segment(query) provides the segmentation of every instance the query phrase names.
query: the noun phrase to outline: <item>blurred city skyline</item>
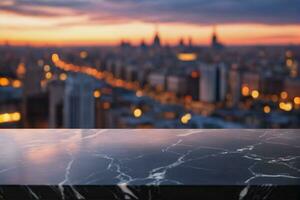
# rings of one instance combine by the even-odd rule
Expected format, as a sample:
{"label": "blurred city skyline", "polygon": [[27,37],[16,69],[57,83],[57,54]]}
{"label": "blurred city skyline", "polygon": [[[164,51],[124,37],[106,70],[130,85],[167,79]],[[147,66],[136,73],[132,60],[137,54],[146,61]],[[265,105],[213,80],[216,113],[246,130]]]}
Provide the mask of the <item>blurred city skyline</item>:
{"label": "blurred city skyline", "polygon": [[299,128],[300,124],[300,12],[300,0],[209,0],[142,0],[39,0],[1,0],[0,8],[0,128]]}
{"label": "blurred city skyline", "polygon": [[300,3],[296,0],[281,1],[277,0],[249,1],[235,1],[231,0],[223,1],[217,0],[209,1],[189,0],[184,2],[175,0],[137,1],[133,0],[119,1],[70,0],[64,1],[53,0],[43,1],[21,0],[2,0],[0,4],[0,44],[8,43],[14,45],[56,45],[60,46],[67,45],[75,46],[86,45],[117,45],[122,40],[127,40],[136,46],[143,40],[148,44],[152,42],[154,32],[158,29],[162,40],[162,44],[176,45],[179,38],[192,38],[194,45],[210,45],[210,39],[214,26],[217,26],[217,31],[222,42],[227,45],[277,45],[296,44],[300,43],[299,7]]}

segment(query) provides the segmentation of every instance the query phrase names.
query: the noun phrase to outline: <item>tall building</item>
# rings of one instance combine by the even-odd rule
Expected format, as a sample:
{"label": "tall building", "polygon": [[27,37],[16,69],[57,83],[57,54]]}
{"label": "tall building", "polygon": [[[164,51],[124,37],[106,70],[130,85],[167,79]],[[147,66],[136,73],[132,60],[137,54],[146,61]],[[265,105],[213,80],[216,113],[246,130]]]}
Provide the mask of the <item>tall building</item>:
{"label": "tall building", "polygon": [[220,42],[219,42],[216,30],[216,27],[214,27],[213,30],[213,32],[211,40],[211,47],[216,50],[219,50],[224,48],[224,45]]}
{"label": "tall building", "polygon": [[159,34],[158,28],[156,28],[155,36],[154,37],[152,46],[155,48],[157,48],[161,47],[161,42]]}
{"label": "tall building", "polygon": [[148,82],[151,87],[162,90],[166,90],[167,82],[166,74],[164,72],[154,71],[156,72],[151,72],[148,77]]}
{"label": "tall building", "polygon": [[167,82],[167,90],[171,92],[173,92],[177,95],[183,96],[184,95],[187,93],[187,81],[186,77],[182,76],[182,74],[171,74],[173,75],[169,75],[166,80]]}
{"label": "tall building", "polygon": [[65,89],[66,81],[54,80],[48,84],[49,98],[49,128],[64,128],[64,119],[63,121],[64,110],[63,106],[65,94]]}
{"label": "tall building", "polygon": [[27,64],[26,72],[23,78],[23,87],[22,108],[22,112],[23,124],[25,128],[48,128],[48,94],[43,84],[42,84],[45,80],[43,68],[35,63],[31,62]]}
{"label": "tall building", "polygon": [[97,87],[96,81],[92,78],[85,75],[79,74],[69,76],[67,80],[62,82],[57,80],[53,81],[49,84],[49,98],[50,102],[49,121],[49,126],[52,128],[95,128],[95,99],[93,95],[94,91]]}
{"label": "tall building", "polygon": [[196,101],[199,100],[200,87],[199,89],[200,83],[199,85],[201,75],[199,71],[198,70],[195,70],[191,71],[187,78],[187,95],[192,97],[192,99]]}
{"label": "tall building", "polygon": [[300,85],[300,78],[286,78],[284,82],[284,88],[285,90],[288,94],[288,98],[291,98],[292,99],[296,97],[300,97],[300,89],[299,91]]}
{"label": "tall building", "polygon": [[234,65],[229,71],[228,77],[229,75],[228,83],[228,87],[229,93],[231,97],[231,100],[232,106],[236,106],[240,102],[241,96],[241,92],[242,78],[242,74],[241,70],[236,66],[238,65]]}
{"label": "tall building", "polygon": [[200,100],[204,102],[211,103],[222,101],[224,101],[226,96],[227,90],[227,67],[222,64],[217,65],[213,65],[202,64],[200,67],[201,78],[200,79]]}

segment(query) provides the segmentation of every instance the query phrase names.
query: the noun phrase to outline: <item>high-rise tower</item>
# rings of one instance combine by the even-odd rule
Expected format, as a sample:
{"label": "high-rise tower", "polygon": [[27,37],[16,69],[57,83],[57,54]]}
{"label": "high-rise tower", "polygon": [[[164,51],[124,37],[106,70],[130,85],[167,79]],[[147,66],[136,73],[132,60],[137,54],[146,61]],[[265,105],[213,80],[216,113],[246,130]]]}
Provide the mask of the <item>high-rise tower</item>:
{"label": "high-rise tower", "polygon": [[214,25],[213,30],[211,41],[211,47],[214,49],[222,49],[224,47],[223,44],[218,41],[217,31],[216,30],[216,25],[215,27]]}
{"label": "high-rise tower", "polygon": [[153,47],[160,47],[161,45],[161,43],[159,33],[158,26],[156,26],[156,28],[154,29],[156,29],[154,38],[153,43]]}

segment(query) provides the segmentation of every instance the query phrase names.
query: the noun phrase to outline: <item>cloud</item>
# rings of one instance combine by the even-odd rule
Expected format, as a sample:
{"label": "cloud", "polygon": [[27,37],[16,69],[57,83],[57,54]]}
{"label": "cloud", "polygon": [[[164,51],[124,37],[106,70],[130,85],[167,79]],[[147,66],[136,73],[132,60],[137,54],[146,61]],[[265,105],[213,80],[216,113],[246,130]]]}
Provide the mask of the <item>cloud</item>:
{"label": "cloud", "polygon": [[165,22],[188,23],[203,25],[217,24],[240,23],[279,24],[300,24],[300,0],[12,0],[1,0],[4,2],[12,2],[11,5],[0,5],[0,10],[6,10],[21,15],[43,16],[52,17],[68,15],[67,13],[49,11],[49,8],[71,9],[77,15],[87,15],[90,23],[97,23],[101,24],[114,23],[121,23],[135,20],[147,22],[157,22],[161,23]]}
{"label": "cloud", "polygon": [[84,0],[78,1],[80,0],[72,0],[74,1],[66,0],[62,1],[54,0],[35,0],[37,1],[29,0],[2,0],[2,2],[0,2],[0,13],[3,12],[13,13],[19,15],[27,16],[44,17],[54,17],[70,15],[72,14],[69,12],[62,12],[61,13],[62,9],[66,9],[73,10],[75,15],[76,11],[77,10],[79,11],[81,9],[76,9],[84,5]]}

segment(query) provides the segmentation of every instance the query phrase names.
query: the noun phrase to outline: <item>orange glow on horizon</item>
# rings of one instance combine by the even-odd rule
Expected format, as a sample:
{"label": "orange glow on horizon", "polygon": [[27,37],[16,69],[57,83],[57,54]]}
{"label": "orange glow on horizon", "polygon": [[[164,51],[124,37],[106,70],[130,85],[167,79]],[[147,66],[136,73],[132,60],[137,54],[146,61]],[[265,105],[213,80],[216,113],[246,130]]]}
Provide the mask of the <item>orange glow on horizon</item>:
{"label": "orange glow on horizon", "polygon": [[[5,44],[8,42],[13,45],[31,45],[35,46],[56,45],[67,45],[71,46],[80,45],[118,45],[123,38],[133,43],[131,44],[138,45],[143,40],[148,44],[152,43],[155,31],[155,24],[149,23],[136,20],[136,21],[117,22],[111,19],[111,23],[100,24],[90,22],[88,16],[82,15],[79,16],[67,9],[61,9],[55,10],[48,8],[50,13],[59,13],[63,15],[53,17],[25,16],[7,12],[0,12],[0,28],[1,32],[0,39],[0,44]],[[247,45],[264,44],[300,44],[300,25],[272,25],[232,23],[234,24],[220,24],[217,28],[217,32],[220,41],[226,45],[236,45],[243,44]],[[193,40],[193,44],[206,45],[210,44],[213,27],[209,25],[177,23],[159,23],[159,31],[161,38],[163,44],[176,45],[182,36],[186,41],[190,36]]]}
{"label": "orange glow on horizon", "polygon": [[[14,45],[52,46],[51,45],[63,46],[90,45],[108,45],[106,46],[118,45],[122,39],[128,40],[134,45],[139,45],[143,38],[149,45],[152,41],[153,37],[153,29],[151,24],[135,24],[137,25],[128,24],[127,26],[123,25],[113,25],[102,28],[106,31],[101,32],[98,27],[83,27],[54,30],[48,33],[49,30],[41,28],[41,29],[34,31],[27,30],[23,31],[4,30],[0,37],[0,44],[4,44],[8,43]],[[251,25],[226,25],[218,27],[218,34],[220,41],[227,45],[236,45],[243,44],[247,45],[264,44],[300,44],[300,26],[287,26],[283,27],[279,26]],[[197,45],[210,45],[211,27],[207,26],[183,25],[175,24],[173,25],[167,25],[161,28],[160,33],[163,44],[177,45],[179,38],[183,35],[187,35],[193,38],[193,43]],[[288,37],[280,34],[291,35],[291,37]],[[188,30],[183,32],[179,30]],[[124,29],[128,31],[121,31]],[[136,32],[133,30],[140,30]]]}

